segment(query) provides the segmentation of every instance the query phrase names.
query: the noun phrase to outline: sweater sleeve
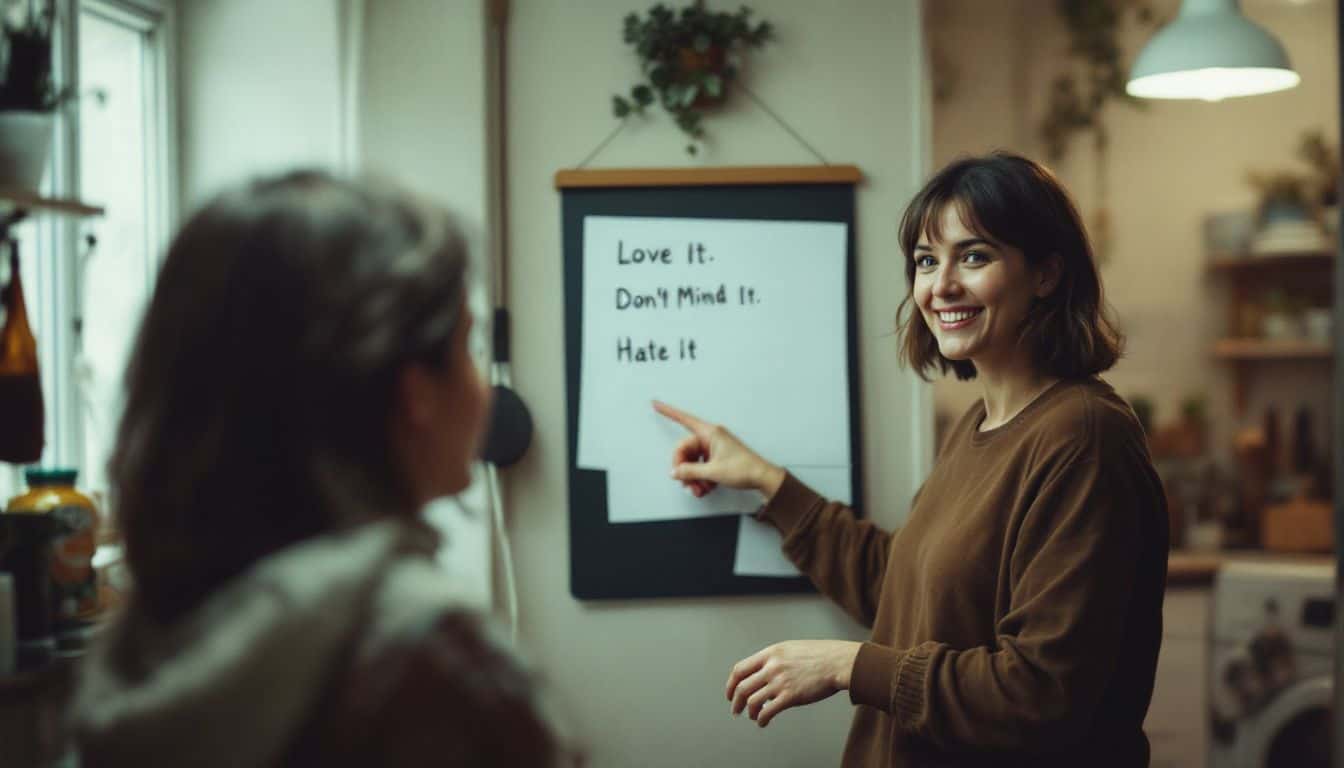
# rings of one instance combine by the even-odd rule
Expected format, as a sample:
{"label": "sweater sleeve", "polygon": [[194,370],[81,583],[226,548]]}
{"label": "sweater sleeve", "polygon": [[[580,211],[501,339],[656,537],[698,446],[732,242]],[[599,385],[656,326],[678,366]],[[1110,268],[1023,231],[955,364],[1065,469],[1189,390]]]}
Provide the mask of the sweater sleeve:
{"label": "sweater sleeve", "polygon": [[851,509],[837,502],[828,502],[789,473],[780,488],[757,515],[774,525],[783,535],[782,550],[802,572],[808,575],[819,591],[838,604],[850,615],[865,626],[872,627],[881,595],[892,535],[869,521],[856,519]]}
{"label": "sweater sleeve", "polygon": [[891,714],[899,727],[942,746],[1042,751],[1065,749],[1086,733],[1121,653],[1128,604],[1135,585],[1142,515],[1152,514],[1152,505],[1161,503],[1134,457],[1122,462],[1077,454],[1045,477],[1017,529],[1010,564],[1010,605],[996,626],[996,639],[992,645],[959,649],[934,641],[904,650],[867,643],[861,647],[852,672],[851,698],[855,703],[877,707]]}

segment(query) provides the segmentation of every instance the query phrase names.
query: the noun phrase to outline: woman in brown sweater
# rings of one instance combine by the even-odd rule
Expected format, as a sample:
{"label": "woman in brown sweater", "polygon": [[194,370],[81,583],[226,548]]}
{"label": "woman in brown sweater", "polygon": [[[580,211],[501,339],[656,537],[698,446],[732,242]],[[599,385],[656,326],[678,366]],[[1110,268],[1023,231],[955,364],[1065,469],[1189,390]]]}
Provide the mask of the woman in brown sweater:
{"label": "woman in brown sweater", "polygon": [[1099,277],[1079,214],[1065,190],[1047,169],[1018,155],[998,154],[953,162],[934,177],[910,204],[899,227],[909,287],[901,313],[902,356],[922,377],[932,370],[980,381],[984,395],[951,429],[902,529],[889,533],[826,500],[740,442],[727,430],[660,403],[654,406],[691,432],[675,451],[673,476],[699,497],[719,485],[758,489],[767,500],[758,515],[781,529],[785,552],[825,594],[873,631],[869,643],[797,639],[772,645],[734,665],[726,685],[731,707],[765,726],[782,711],[847,690],[857,708],[842,763],[847,766],[1146,766],[1150,751],[1141,727],[1151,696],[1160,641],[1168,530],[1164,497],[1134,412],[1096,375],[1110,368],[1121,354],[1122,338],[1106,316]]}

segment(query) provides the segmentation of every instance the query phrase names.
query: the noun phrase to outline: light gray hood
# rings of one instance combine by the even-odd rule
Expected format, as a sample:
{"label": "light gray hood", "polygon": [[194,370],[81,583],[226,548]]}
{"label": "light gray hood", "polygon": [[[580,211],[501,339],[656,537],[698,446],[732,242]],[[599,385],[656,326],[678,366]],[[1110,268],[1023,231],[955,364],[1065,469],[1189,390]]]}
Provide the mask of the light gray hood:
{"label": "light gray hood", "polygon": [[436,611],[463,604],[462,596],[427,556],[436,546],[432,531],[401,522],[384,521],[302,542],[262,560],[217,591],[189,615],[169,626],[153,623],[130,610],[111,624],[85,663],[75,705],[75,727],[95,764],[248,768],[276,764],[305,720],[335,665],[372,634],[394,633],[414,622],[431,620]]}

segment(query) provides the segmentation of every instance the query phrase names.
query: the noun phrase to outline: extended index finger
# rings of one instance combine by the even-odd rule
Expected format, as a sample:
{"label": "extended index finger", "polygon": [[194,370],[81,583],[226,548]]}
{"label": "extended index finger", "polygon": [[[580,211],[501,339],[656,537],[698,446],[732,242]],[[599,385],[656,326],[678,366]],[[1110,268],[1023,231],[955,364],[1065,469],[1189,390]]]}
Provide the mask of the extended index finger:
{"label": "extended index finger", "polygon": [[657,400],[653,400],[653,407],[660,414],[678,423],[697,436],[702,436],[708,433],[710,429],[710,425],[689,413]]}

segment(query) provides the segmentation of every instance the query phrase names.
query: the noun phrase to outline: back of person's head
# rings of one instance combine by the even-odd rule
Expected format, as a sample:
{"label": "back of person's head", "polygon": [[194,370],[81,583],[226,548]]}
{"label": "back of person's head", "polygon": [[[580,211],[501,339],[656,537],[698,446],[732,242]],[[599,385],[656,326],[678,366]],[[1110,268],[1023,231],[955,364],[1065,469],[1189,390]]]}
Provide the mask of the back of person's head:
{"label": "back of person's head", "polygon": [[385,515],[413,516],[418,502],[390,432],[401,371],[411,364],[442,369],[449,344],[465,315],[466,244],[451,218],[392,187],[346,181],[318,172],[299,172],[255,182],[222,195],[191,217],[171,245],[136,342],[127,374],[125,407],[110,465],[113,507],[123,529],[139,608],[167,620],[195,606],[209,592],[259,558],[302,539]]}

